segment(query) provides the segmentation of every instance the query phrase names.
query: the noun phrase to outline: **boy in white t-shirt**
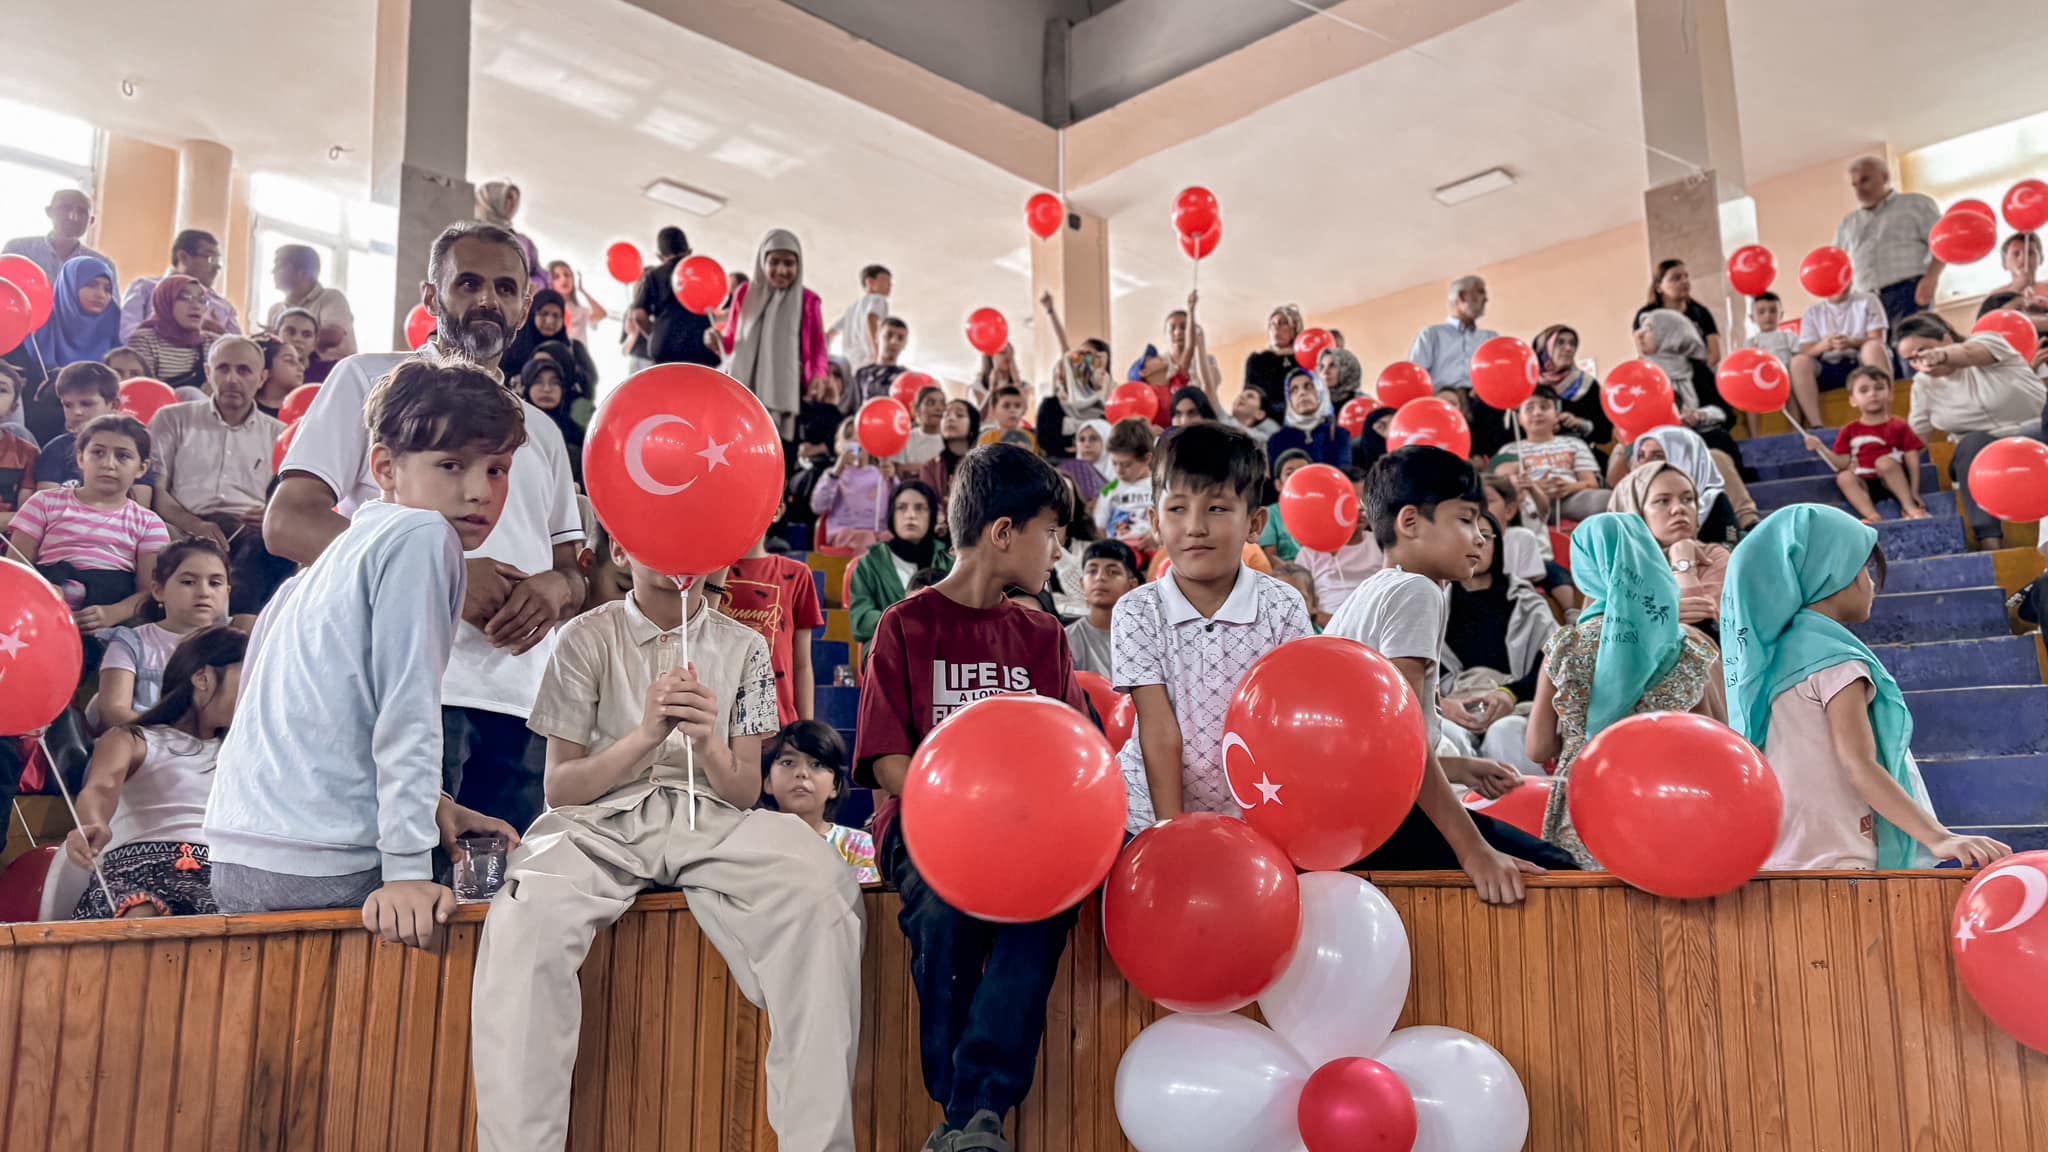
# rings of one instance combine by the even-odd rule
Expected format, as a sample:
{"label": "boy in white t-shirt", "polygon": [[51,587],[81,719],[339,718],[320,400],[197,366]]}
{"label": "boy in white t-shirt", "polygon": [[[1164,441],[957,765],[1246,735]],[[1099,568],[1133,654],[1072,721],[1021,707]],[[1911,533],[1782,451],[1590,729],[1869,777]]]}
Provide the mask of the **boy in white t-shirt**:
{"label": "boy in white t-shirt", "polygon": [[[1481,559],[1482,485],[1470,464],[1439,448],[1416,446],[1394,451],[1376,462],[1367,480],[1365,509],[1389,565],[1361,585],[1332,618],[1324,634],[1351,638],[1379,652],[1399,669],[1420,701],[1426,721],[1428,761],[1417,806],[1393,836],[1358,865],[1369,870],[1462,870],[1471,876],[1483,900],[1490,903],[1517,903],[1524,895],[1523,875],[1574,866],[1568,855],[1515,829],[1465,809],[1450,786],[1454,780],[1492,799],[1521,784],[1517,770],[1492,761],[1439,756],[1439,663],[1448,615],[1445,584],[1470,577]],[[1512,708],[1505,694],[1487,693],[1476,701],[1483,708]]]}
{"label": "boy in white t-shirt", "polygon": [[883,265],[873,264],[863,269],[861,276],[863,295],[851,306],[834,328],[841,338],[841,348],[852,372],[875,363],[881,344],[881,326],[889,318],[889,297],[892,291],[893,279],[891,272]]}
{"label": "boy in white t-shirt", "polygon": [[1820,392],[1848,386],[1850,373],[1860,364],[1892,371],[1892,353],[1886,342],[1889,320],[1877,295],[1846,287],[1833,298],[1810,305],[1801,320],[1799,350],[1792,363],[1792,385],[1795,405],[1801,409],[1807,428],[1824,427]]}
{"label": "boy in white t-shirt", "polygon": [[1598,464],[1588,444],[1578,437],[1557,434],[1560,403],[1555,390],[1540,384],[1520,407],[1519,414],[1524,436],[1501,450],[1515,459],[1501,463],[1498,472],[1515,483],[1518,489],[1535,488],[1555,505],[1564,519],[1578,521],[1606,511],[1613,493],[1600,487]]}
{"label": "boy in white t-shirt", "polygon": [[1139,554],[1141,567],[1158,546],[1152,515],[1153,497],[1152,463],[1154,434],[1151,424],[1138,418],[1120,422],[1111,432],[1108,450],[1118,478],[1105,487],[1098,498],[1094,515],[1097,526],[1105,538],[1121,540]]}

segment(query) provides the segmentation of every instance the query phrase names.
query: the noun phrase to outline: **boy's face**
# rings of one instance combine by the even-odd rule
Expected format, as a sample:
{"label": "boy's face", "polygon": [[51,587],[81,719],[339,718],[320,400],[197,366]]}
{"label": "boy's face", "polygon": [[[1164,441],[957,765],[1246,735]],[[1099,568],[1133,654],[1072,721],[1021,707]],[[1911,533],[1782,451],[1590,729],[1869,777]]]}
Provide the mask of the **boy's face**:
{"label": "boy's face", "polygon": [[488,538],[503,509],[513,457],[510,452],[487,452],[470,445],[457,450],[394,453],[382,444],[372,447],[372,468],[380,488],[390,501],[408,507],[435,511],[444,516],[455,530],[465,551],[475,550]]}
{"label": "boy's face", "polygon": [[1519,410],[1520,419],[1529,438],[1540,440],[1550,438],[1556,432],[1558,412],[1556,403],[1547,397],[1533,396],[1522,404]]}
{"label": "boy's face", "polygon": [[993,562],[993,575],[1003,584],[1021,589],[1035,596],[1045,585],[1055,557],[1059,552],[1061,531],[1055,511],[1046,507],[1026,521],[999,520],[984,533],[983,541]]}
{"label": "boy's face", "polygon": [[1402,563],[1409,569],[1439,581],[1466,580],[1483,558],[1481,504],[1470,500],[1455,499],[1438,505],[1432,515],[1425,515],[1420,507],[1411,505],[1401,509],[1398,518],[1399,536],[1409,555]]}
{"label": "boy's face", "polygon": [[1083,571],[1083,592],[1085,601],[1090,608],[1110,608],[1136,584],[1135,578],[1122,562],[1111,559],[1091,559],[1085,563]]}
{"label": "boy's face", "polygon": [[1752,319],[1761,332],[1771,332],[1776,330],[1781,320],[1782,304],[1778,301],[1756,300],[1752,306]]}
{"label": "boy's face", "polygon": [[1286,484],[1296,473],[1309,466],[1310,461],[1299,457],[1288,459],[1282,466],[1278,474],[1278,482],[1280,487],[1284,488]]}
{"label": "boy's face", "polygon": [[18,390],[12,378],[0,375],[0,414],[14,413],[18,397]]}
{"label": "boy's face", "polygon": [[101,499],[111,499],[127,493],[143,475],[146,464],[137,444],[129,436],[101,431],[79,445],[77,454],[83,486],[89,494]]}
{"label": "boy's face", "polygon": [[60,402],[63,412],[66,432],[74,434],[93,419],[114,412],[113,406],[97,391],[60,393]]}
{"label": "boy's face", "polygon": [[302,316],[288,316],[281,320],[277,329],[278,336],[298,350],[302,360],[310,360],[314,353],[317,341],[317,332],[312,321]]}
{"label": "boy's face", "polygon": [[1264,419],[1263,396],[1257,389],[1248,387],[1241,390],[1232,402],[1232,415],[1237,422],[1248,427],[1257,425]]}
{"label": "boy's face", "polygon": [[995,413],[997,424],[1006,430],[1016,430],[1020,428],[1024,418],[1025,404],[1021,396],[1011,395],[1003,398],[996,404]]}
{"label": "boy's face", "polygon": [[1865,416],[1881,416],[1888,413],[1892,405],[1891,390],[1887,384],[1869,376],[1860,376],[1853,382],[1850,392],[1851,403]]}
{"label": "boy's face", "polygon": [[110,352],[103,362],[108,368],[114,372],[118,380],[124,382],[128,380],[146,376],[146,368],[139,356],[131,351]]}
{"label": "boy's face", "polygon": [[1112,451],[1111,458],[1120,481],[1127,484],[1134,484],[1140,482],[1150,475],[1151,468],[1151,460],[1149,455],[1139,456],[1120,451]]}
{"label": "boy's face", "polygon": [[907,330],[891,325],[883,326],[881,337],[881,354],[885,361],[893,363],[902,352],[907,342]]}
{"label": "boy's face", "polygon": [[928,434],[937,434],[943,416],[946,402],[943,394],[936,391],[927,391],[916,400],[916,410],[920,428]]}
{"label": "boy's face", "polygon": [[1241,562],[1242,548],[1258,532],[1253,523],[1255,514],[1245,497],[1221,484],[1198,490],[1175,482],[1160,499],[1156,527],[1163,548],[1168,554],[1175,573],[1195,581],[1220,581],[1235,573]]}
{"label": "boy's face", "polygon": [[835,772],[808,754],[793,748],[784,748],[772,764],[764,787],[782,812],[798,816],[807,820],[822,819],[826,803],[837,794],[838,784]]}
{"label": "boy's face", "polygon": [[863,283],[867,292],[886,297],[891,294],[893,285],[893,275],[885,273],[868,279]]}

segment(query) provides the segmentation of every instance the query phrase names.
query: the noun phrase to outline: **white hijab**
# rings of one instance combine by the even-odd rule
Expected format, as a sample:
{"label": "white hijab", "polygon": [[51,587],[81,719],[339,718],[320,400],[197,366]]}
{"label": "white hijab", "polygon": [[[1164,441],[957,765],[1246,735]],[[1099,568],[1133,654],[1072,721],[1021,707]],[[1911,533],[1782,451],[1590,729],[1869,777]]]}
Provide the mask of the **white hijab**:
{"label": "white hijab", "polygon": [[[754,269],[741,309],[735,343],[723,370],[755,393],[766,407],[782,422],[799,410],[802,389],[801,338],[804,293],[801,244],[795,234],[778,228],[768,233],[758,249]],[[779,251],[795,253],[799,261],[795,281],[785,290],[772,289],[765,264],[768,254]]]}
{"label": "white hijab", "polygon": [[1089,419],[1080,424],[1082,428],[1092,428],[1103,442],[1104,447],[1102,453],[1095,461],[1088,462],[1107,482],[1116,478],[1115,466],[1107,447],[1112,428],[1105,419]]}
{"label": "white hijab", "polygon": [[1643,437],[1658,441],[1669,464],[1690,477],[1697,492],[1700,515],[1703,521],[1716,501],[1724,495],[1726,481],[1703,439],[1690,429],[1677,426],[1667,426],[1646,432]]}

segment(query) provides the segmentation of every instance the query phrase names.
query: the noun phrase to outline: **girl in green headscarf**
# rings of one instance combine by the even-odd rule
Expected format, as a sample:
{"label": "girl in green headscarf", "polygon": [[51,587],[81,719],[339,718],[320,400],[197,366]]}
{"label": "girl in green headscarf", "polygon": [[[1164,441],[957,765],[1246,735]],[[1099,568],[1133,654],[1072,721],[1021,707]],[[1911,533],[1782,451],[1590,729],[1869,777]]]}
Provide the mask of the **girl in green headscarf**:
{"label": "girl in green headscarf", "polygon": [[1526,737],[1528,758],[1538,763],[1556,759],[1555,782],[1545,819],[1544,839],[1572,854],[1583,868],[1599,869],[1571,824],[1567,800],[1569,769],[1587,741],[1610,725],[1632,714],[1662,711],[1694,712],[1726,721],[1718,652],[1700,632],[1679,622],[1679,588],[1663,553],[1641,517],[1607,512],[1584,521],[1572,533],[1572,577],[1587,601],[1576,624],[1554,634],[1549,641]]}
{"label": "girl in green headscarf", "polygon": [[1935,818],[1910,747],[1913,723],[1900,688],[1869,648],[1848,627],[1869,620],[1884,564],[1876,530],[1836,508],[1803,503],[1774,513],[1734,551],[1723,590],[1722,628],[1730,726],[1761,750],[1779,778],[1785,805],[1780,837],[1764,870],[1930,867],[1938,857],[1959,859],[1966,866],[1982,866],[2011,853],[2006,845],[1985,837],[1954,835]]}

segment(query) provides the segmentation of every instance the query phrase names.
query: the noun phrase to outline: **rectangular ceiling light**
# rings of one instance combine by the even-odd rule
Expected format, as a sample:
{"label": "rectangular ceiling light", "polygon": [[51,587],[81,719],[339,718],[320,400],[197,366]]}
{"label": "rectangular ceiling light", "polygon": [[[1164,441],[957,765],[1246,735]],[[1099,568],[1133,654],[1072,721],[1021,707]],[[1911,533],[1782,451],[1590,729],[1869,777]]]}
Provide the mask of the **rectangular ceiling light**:
{"label": "rectangular ceiling light", "polygon": [[1493,168],[1459,181],[1435,189],[1433,195],[1441,203],[1447,206],[1454,206],[1509,187],[1514,183],[1514,177],[1504,168]]}
{"label": "rectangular ceiling light", "polygon": [[725,205],[725,200],[715,195],[664,178],[655,180],[643,189],[643,194],[656,202],[702,217],[707,217],[716,213]]}

